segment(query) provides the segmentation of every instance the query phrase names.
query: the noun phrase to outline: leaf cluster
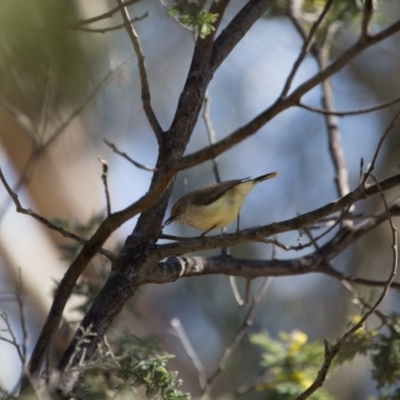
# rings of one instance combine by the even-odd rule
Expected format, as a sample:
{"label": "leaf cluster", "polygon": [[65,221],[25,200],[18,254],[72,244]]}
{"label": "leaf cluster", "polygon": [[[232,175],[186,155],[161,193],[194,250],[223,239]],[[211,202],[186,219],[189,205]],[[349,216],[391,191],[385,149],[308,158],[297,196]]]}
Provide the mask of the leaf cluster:
{"label": "leaf cluster", "polygon": [[[324,353],[324,348],[320,344],[308,342],[308,338],[306,334],[300,331],[296,330],[290,333],[282,332],[279,336],[279,340],[274,339],[266,332],[250,335],[250,342],[263,348],[262,359],[260,363],[263,368],[263,373],[261,377],[257,379],[254,385],[255,390],[265,393],[265,397],[271,400],[285,400],[295,398],[311,385],[317,375]],[[311,400],[332,400],[333,398],[323,388],[310,397]]]}
{"label": "leaf cluster", "polygon": [[213,32],[215,29],[213,25],[217,19],[218,15],[216,14],[210,13],[205,10],[206,0],[200,0],[193,2],[186,0],[176,0],[169,8],[168,12],[170,16],[177,18],[179,22],[188,27],[196,30],[201,38],[203,39]]}

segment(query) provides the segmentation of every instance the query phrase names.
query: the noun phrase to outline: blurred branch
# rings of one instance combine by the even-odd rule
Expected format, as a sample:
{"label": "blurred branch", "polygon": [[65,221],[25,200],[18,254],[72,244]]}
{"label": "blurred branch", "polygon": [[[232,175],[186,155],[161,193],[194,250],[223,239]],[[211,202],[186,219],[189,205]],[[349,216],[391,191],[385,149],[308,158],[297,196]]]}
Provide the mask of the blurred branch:
{"label": "blurred branch", "polygon": [[[203,114],[203,118],[206,128],[208,136],[209,141],[209,145],[211,145],[215,143],[215,131],[213,128],[211,119],[210,114],[210,108],[211,100],[207,92],[204,99]],[[213,157],[212,160],[213,168],[213,172],[217,183],[221,182],[221,179],[220,174],[218,168],[218,161],[217,157]]]}
{"label": "blurred branch", "polygon": [[149,123],[156,137],[158,144],[161,144],[163,134],[163,130],[151,106],[151,98],[144,56],[139,40],[138,36],[134,28],[130,22],[129,14],[126,6],[124,0],[117,0],[120,7],[126,30],[132,43],[134,50],[138,60],[139,73],[140,77],[143,108]]}
{"label": "blurred branch", "polygon": [[294,78],[300,66],[308,52],[313,48],[313,53],[315,54],[316,47],[315,46],[314,39],[317,31],[331,7],[334,1],[335,0],[328,0],[325,5],[321,13],[311,27],[309,34],[301,22],[301,11],[302,1],[294,0],[289,0],[289,17],[303,38],[303,44],[300,52],[296,60],[293,65],[280,96],[282,98],[286,96],[289,91]]}
{"label": "blurred branch", "polygon": [[107,12],[91,18],[79,21],[76,25],[77,26],[82,26],[94,23],[111,17],[116,13],[120,11],[123,8],[139,2],[139,0],[125,0],[123,4],[121,6],[121,4],[113,8]]}
{"label": "blurred branch", "polygon": [[342,117],[356,115],[367,113],[387,108],[391,106],[400,102],[400,96],[394,99],[369,108],[364,108],[356,110],[344,111],[334,111],[326,109],[314,107],[305,104],[300,102],[297,105],[300,107],[313,112],[323,114],[335,115],[339,117]]}
{"label": "blurred branch", "polygon": [[242,324],[235,336],[229,345],[225,350],[219,362],[218,367],[208,380],[206,385],[204,388],[201,400],[205,400],[209,399],[210,393],[213,386],[216,380],[220,374],[224,371],[226,364],[230,357],[232,353],[240,343],[248,329],[253,323],[254,317],[261,300],[264,296],[269,287],[272,280],[271,276],[265,279],[257,293],[254,295],[252,303]]}
{"label": "blurred branch", "polygon": [[[335,171],[335,179],[338,196],[344,196],[349,192],[348,173],[344,158],[343,151],[340,142],[340,133],[336,116],[331,112],[335,110],[333,87],[330,78],[325,78],[322,83],[322,87],[323,95],[322,100],[324,108],[329,111],[329,114],[323,114],[326,123],[326,127],[328,134],[329,148]],[[289,10],[290,17],[294,25],[302,38],[304,43],[298,59],[295,61],[299,64],[292,70],[293,76],[289,75],[288,82],[290,83],[293,77],[304,57],[310,41],[328,11],[333,3],[333,1],[328,1],[320,15],[312,27],[308,35],[307,30],[301,18],[301,8],[292,6],[299,2],[292,0]],[[312,54],[317,62],[320,72],[328,68],[331,43],[340,23],[338,20],[330,25],[322,48],[316,43],[314,43]],[[346,221],[348,225],[352,221]]]}
{"label": "blurred branch", "polygon": [[374,169],[376,161],[384,142],[388,136],[394,128],[400,116],[400,109],[399,109],[390,122],[385,131],[382,135],[379,141],[373,157],[370,165],[367,171],[364,175],[360,185],[365,185],[372,172]]}
{"label": "blurred branch", "polygon": [[140,169],[146,170],[147,171],[154,172],[158,169],[152,167],[141,164],[137,162],[130,157],[124,152],[122,152],[112,143],[104,139],[104,143],[110,147],[115,153],[121,156],[127,160],[131,163],[136,167]]}
{"label": "blurred branch", "polygon": [[[6,180],[0,166],[0,179],[13,202],[15,206],[18,213],[24,214],[30,216],[45,226],[49,229],[53,230],[59,233],[64,237],[72,239],[77,242],[81,244],[86,244],[88,241],[73,233],[68,231],[61,227],[54,224],[45,218],[36,213],[30,209],[22,207],[17,194],[13,191]],[[111,261],[115,260],[115,256],[107,250],[99,248],[98,252],[103,255]]]}
{"label": "blurred branch", "polygon": [[109,27],[101,28],[85,28],[80,26],[74,25],[69,26],[64,28],[58,28],[61,30],[68,30],[85,32],[92,33],[102,33],[102,34],[113,31],[118,30],[129,27],[134,23],[140,21],[144,19],[148,16],[147,12],[142,15],[138,17],[135,17],[126,21],[126,22]]}
{"label": "blurred branch", "polygon": [[18,269],[18,276],[15,281],[15,297],[18,307],[20,323],[20,328],[22,332],[22,339],[21,350],[24,362],[23,367],[24,368],[27,358],[26,359],[27,353],[28,332],[26,324],[24,308],[23,293],[23,284],[21,272],[21,269]]}
{"label": "blurred branch", "polygon": [[369,29],[369,25],[373,15],[373,0],[364,0],[364,4],[363,11],[361,29],[361,39],[367,38],[369,34],[368,29]]}
{"label": "blurred branch", "polygon": [[[70,114],[65,121],[61,123],[44,143],[36,144],[25,167],[13,189],[15,193],[25,184],[29,182],[30,176],[33,171],[51,145],[63,134],[75,118],[80,115],[91,102],[113,75],[117,71],[127,64],[131,60],[126,60],[108,72],[100,82],[96,85],[94,89],[84,101],[74,110]],[[0,208],[0,221],[5,213],[9,204],[10,204],[8,199]]]}
{"label": "blurred branch", "polygon": [[175,335],[181,342],[183,347],[197,372],[200,387],[202,390],[205,388],[207,381],[206,373],[204,367],[189,340],[180,320],[175,318],[170,322],[174,330]]}
{"label": "blurred branch", "polygon": [[369,310],[365,312],[362,318],[338,340],[336,342],[334,346],[330,347],[327,341],[324,341],[325,347],[325,354],[323,363],[319,372],[315,380],[311,386],[295,399],[298,400],[302,400],[306,399],[322,386],[322,385],[325,380],[333,360],[342,347],[350,337],[352,335],[363,326],[366,321],[377,309],[387,295],[395,277],[397,269],[398,258],[397,245],[397,230],[393,223],[390,211],[383,192],[377,179],[373,176],[371,176],[374,180],[379,189],[382,198],[392,234],[392,243],[391,247],[393,255],[392,268],[381,294],[376,302]]}
{"label": "blurred branch", "polygon": [[[338,118],[332,114],[326,114],[325,117],[326,128],[328,133],[329,148],[335,171],[335,180],[338,196],[344,196],[350,191],[348,177],[348,172],[341,143],[341,134],[339,128]],[[318,52],[316,56],[320,70],[324,70],[328,66],[329,62],[331,44],[335,34],[341,23],[342,22],[336,21],[329,26],[329,28],[322,49]],[[322,102],[325,109],[332,111],[336,111],[334,91],[331,79],[327,79],[322,83],[323,97]],[[351,220],[346,220],[346,224],[351,224]]]}
{"label": "blurred branch", "polygon": [[98,157],[98,159],[102,166],[102,173],[101,178],[103,182],[106,197],[106,201],[107,215],[108,217],[111,213],[111,206],[109,190],[108,185],[108,162],[100,157]]}
{"label": "blurred branch", "polygon": [[129,19],[125,22],[113,26],[101,28],[89,28],[81,26],[80,23],[63,26],[57,26],[35,27],[32,26],[28,27],[24,26],[23,28],[4,24],[0,24],[0,31],[9,31],[13,32],[15,31],[19,32],[21,31],[41,33],[46,33],[56,31],[71,31],[93,33],[100,33],[102,34],[131,26],[131,24],[145,19],[148,15],[148,13],[144,13],[143,15]]}
{"label": "blurred branch", "polygon": [[11,115],[14,120],[22,129],[22,130],[26,132],[29,139],[33,142],[34,138],[40,136],[34,125],[31,119],[25,114],[21,111],[10,104],[4,99],[0,97],[0,106]]}

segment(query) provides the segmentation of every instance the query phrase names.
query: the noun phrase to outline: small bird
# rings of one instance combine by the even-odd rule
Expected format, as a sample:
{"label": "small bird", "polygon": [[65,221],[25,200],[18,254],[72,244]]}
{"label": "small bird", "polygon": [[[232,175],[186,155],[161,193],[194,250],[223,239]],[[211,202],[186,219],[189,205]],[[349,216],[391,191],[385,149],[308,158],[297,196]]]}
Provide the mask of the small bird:
{"label": "small bird", "polygon": [[260,182],[276,177],[279,172],[272,172],[253,179],[248,178],[231,180],[209,185],[187,194],[178,200],[172,208],[170,217],[164,222],[164,227],[174,221],[182,223],[204,231],[200,236],[203,236],[212,230],[222,228],[228,225],[236,219],[238,220],[237,231],[239,230],[239,213],[246,197],[255,186]]}

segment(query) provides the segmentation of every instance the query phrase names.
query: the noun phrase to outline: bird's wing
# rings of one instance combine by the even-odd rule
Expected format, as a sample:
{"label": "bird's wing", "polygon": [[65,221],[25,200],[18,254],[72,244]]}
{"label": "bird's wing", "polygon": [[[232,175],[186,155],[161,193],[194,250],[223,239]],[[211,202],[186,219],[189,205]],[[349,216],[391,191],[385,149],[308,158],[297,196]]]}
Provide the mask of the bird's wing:
{"label": "bird's wing", "polygon": [[193,199],[194,204],[203,205],[208,205],[214,202],[220,198],[224,194],[229,190],[241,183],[246,181],[251,178],[243,178],[245,179],[240,179],[225,181],[215,185],[210,185],[210,192],[207,197],[207,202],[204,202],[204,196],[202,193],[199,197],[199,199],[196,198],[197,196]]}

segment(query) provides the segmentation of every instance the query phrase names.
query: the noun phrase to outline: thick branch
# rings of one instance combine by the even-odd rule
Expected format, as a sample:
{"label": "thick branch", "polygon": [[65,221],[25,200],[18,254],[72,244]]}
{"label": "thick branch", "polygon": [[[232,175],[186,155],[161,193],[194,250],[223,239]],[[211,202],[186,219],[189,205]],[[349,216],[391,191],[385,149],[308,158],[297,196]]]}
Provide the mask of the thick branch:
{"label": "thick branch", "polygon": [[250,29],[255,22],[266,12],[273,2],[273,0],[249,0],[246,4],[237,14],[228,25],[221,33],[215,41],[215,42],[212,54],[212,70],[215,72],[230,53]]}
{"label": "thick branch", "polygon": [[[309,255],[297,258],[280,260],[276,259],[269,260],[241,259],[223,255],[212,257],[202,257],[198,256],[188,257],[170,257],[164,262],[159,263],[152,273],[148,275],[148,283],[164,283],[174,281],[182,277],[187,277],[212,274],[222,274],[238,276],[251,279],[270,276],[288,276],[312,273],[322,273],[340,280],[345,280],[370,286],[384,286],[387,282],[359,278],[341,273],[330,267],[329,262],[364,235],[389,218],[386,210],[375,218],[370,218],[352,227],[343,226],[332,239]],[[399,215],[400,200],[389,207],[390,215]],[[393,287],[400,287],[399,283],[392,283]]]}

